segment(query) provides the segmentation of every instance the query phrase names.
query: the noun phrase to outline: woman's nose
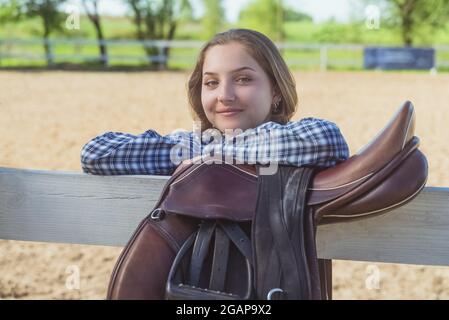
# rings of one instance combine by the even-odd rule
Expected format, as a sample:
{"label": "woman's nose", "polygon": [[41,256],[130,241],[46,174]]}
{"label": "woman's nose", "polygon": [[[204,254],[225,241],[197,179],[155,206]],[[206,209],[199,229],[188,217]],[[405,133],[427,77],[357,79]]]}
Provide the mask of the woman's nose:
{"label": "woman's nose", "polygon": [[223,85],[222,83],[219,93],[218,100],[223,103],[235,101],[235,93],[232,84],[230,84],[224,83]]}

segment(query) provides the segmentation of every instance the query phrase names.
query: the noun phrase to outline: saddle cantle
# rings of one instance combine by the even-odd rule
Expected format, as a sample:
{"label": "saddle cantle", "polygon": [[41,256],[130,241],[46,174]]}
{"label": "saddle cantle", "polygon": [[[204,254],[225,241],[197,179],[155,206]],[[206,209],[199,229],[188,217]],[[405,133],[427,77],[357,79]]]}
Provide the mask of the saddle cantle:
{"label": "saddle cantle", "polygon": [[[201,221],[231,221],[241,223],[252,221],[256,209],[258,176],[255,167],[244,165],[209,165],[218,159],[211,159],[199,165],[185,163],[180,165],[166,184],[154,209],[148,217],[143,220],[124,249],[115,266],[108,289],[107,299],[165,299],[166,285],[170,270],[177,254],[190,236],[191,243]],[[313,178],[308,194],[307,204],[313,217],[314,225],[348,221],[381,214],[412,200],[424,186],[427,178],[428,168],[425,156],[418,150],[419,140],[414,134],[414,124],[415,118],[413,104],[407,100],[382,131],[368,144],[356,154],[334,167],[317,172]],[[240,292],[248,292],[249,272],[245,280],[231,275],[229,280],[243,288]],[[234,267],[240,270],[247,268],[247,264],[243,259]],[[202,227],[206,232],[216,227],[203,223]],[[224,298],[222,294],[217,294],[215,298]],[[328,267],[320,270],[320,277],[323,278],[322,272]],[[209,291],[209,299],[215,295]],[[183,273],[194,272],[191,268]],[[198,293],[194,289],[193,298]]]}
{"label": "saddle cantle", "polygon": [[309,200],[309,204],[317,209],[315,218],[320,224],[349,221],[386,212],[411,200],[421,191],[426,182],[428,174],[428,167],[426,158],[418,148],[420,139],[414,135],[415,121],[415,113],[412,103],[407,101],[397,112],[383,130],[369,143],[358,152],[347,160],[333,167],[318,173],[314,178]]}

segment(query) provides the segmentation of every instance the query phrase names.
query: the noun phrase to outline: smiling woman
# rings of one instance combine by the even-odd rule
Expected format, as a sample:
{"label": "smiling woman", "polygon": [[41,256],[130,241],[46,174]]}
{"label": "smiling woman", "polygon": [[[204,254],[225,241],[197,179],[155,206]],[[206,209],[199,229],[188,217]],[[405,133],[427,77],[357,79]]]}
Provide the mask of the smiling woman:
{"label": "smiling woman", "polygon": [[[199,54],[197,62],[188,83],[188,96],[194,119],[200,122],[200,135],[196,132],[176,132],[163,137],[153,130],[149,130],[138,136],[117,132],[107,132],[89,141],[82,149],[81,160],[84,172],[94,174],[154,174],[171,175],[180,163],[178,150],[189,150],[181,156],[182,160],[220,154],[224,156],[231,155],[236,162],[250,164],[264,164],[275,162],[281,165],[329,167],[347,159],[349,155],[348,146],[336,124],[322,119],[308,118],[293,122],[289,121],[296,111],[297,99],[295,80],[277,48],[269,38],[259,32],[246,29],[232,29],[218,34],[203,47]],[[209,139],[217,136],[228,135],[230,130],[234,139],[232,144],[221,143],[229,139]],[[270,151],[263,154],[261,149]]]}
{"label": "smiling woman", "polygon": [[[189,99],[191,107],[205,129],[214,127],[222,131],[226,129],[237,129],[245,130],[249,128],[254,128],[263,123],[270,121],[285,124],[295,112],[298,99],[294,79],[278,50],[272,41],[264,35],[256,31],[241,29],[235,29],[216,35],[201,51],[196,65],[189,82]],[[232,119],[221,117],[232,115]]]}
{"label": "smiling woman", "polygon": [[273,105],[278,105],[281,98],[275,95],[272,85],[267,75],[254,59],[248,54],[243,46],[238,43],[230,43],[225,45],[212,47],[207,54],[204,63],[204,70],[216,70],[217,72],[207,71],[203,73],[204,77],[201,93],[202,105],[206,116],[210,123],[221,131],[228,129],[240,129],[245,130],[256,126],[271,119],[271,115],[274,111]]}

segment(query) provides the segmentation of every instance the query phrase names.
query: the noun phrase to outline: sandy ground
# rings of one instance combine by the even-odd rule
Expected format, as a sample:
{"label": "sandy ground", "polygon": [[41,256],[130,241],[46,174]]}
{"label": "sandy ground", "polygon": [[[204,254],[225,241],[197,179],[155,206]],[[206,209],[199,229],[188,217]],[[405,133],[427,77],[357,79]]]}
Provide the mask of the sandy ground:
{"label": "sandy ground", "polygon": [[[0,135],[0,166],[7,167],[55,170],[81,171],[79,161],[81,148],[88,140],[106,131],[119,131],[137,134],[151,128],[165,134],[177,128],[192,129],[192,122],[187,108],[186,89],[187,73],[110,73],[56,72],[0,72]],[[448,160],[449,146],[446,142],[449,132],[449,74],[432,76],[424,73],[341,73],[333,72],[323,73],[299,72],[295,74],[300,99],[299,110],[294,119],[310,116],[323,118],[336,122],[347,139],[353,154],[381,129],[401,103],[407,99],[414,102],[417,113],[416,133],[421,139],[421,149],[428,157],[430,169],[428,186],[449,186]],[[122,248],[109,247],[35,243],[0,240],[0,299],[104,299],[111,270]],[[372,272],[373,263],[334,261],[334,299],[449,299],[449,268],[405,265],[375,264],[380,272],[379,288],[368,289],[366,285],[367,278]],[[74,267],[79,271],[80,279],[79,288],[71,286],[70,278]]]}

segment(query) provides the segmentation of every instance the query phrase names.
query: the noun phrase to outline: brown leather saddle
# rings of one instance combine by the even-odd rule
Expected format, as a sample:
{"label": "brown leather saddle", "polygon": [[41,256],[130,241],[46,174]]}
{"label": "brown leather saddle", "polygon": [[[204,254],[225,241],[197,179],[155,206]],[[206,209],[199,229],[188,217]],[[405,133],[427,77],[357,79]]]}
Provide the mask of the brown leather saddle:
{"label": "brown leather saddle", "polygon": [[[241,224],[244,232],[250,237],[250,230],[245,229],[245,223],[250,224],[254,217],[258,194],[257,183],[259,178],[255,166],[226,164],[211,165],[206,162],[201,164],[184,163],[180,165],[166,184],[154,209],[140,224],[125,247],[116,264],[109,285],[107,299],[165,299],[168,292],[174,296],[201,298],[250,298],[252,272],[249,259],[229,259],[236,262],[226,269],[227,288],[234,287],[240,294],[228,296],[202,285],[200,289],[184,283],[180,274],[188,274],[184,278],[195,278],[197,284],[208,283],[208,272],[220,272],[220,267],[213,266],[221,261],[214,259],[213,250],[200,261],[210,260],[207,268],[191,265],[186,260],[196,261],[190,257],[186,258],[179,254],[182,248],[194,247],[199,240],[193,236],[202,227],[206,245],[211,244],[209,230],[215,230],[216,244],[223,239],[223,232],[232,237],[237,232],[231,222]],[[424,186],[429,172],[425,156],[418,150],[419,140],[414,134],[415,113],[412,103],[407,100],[382,131],[368,144],[356,154],[336,166],[315,173],[310,183],[306,202],[313,225],[342,222],[374,216],[387,212],[412,200]],[[331,260],[319,260],[319,276],[321,283],[321,298],[331,298]],[[208,286],[218,287],[211,279]],[[228,250],[226,255],[233,255],[235,250]],[[193,253],[207,252],[193,249]],[[243,247],[239,251],[248,250]],[[219,224],[220,228],[212,227]],[[223,283],[217,285],[223,287]]]}

